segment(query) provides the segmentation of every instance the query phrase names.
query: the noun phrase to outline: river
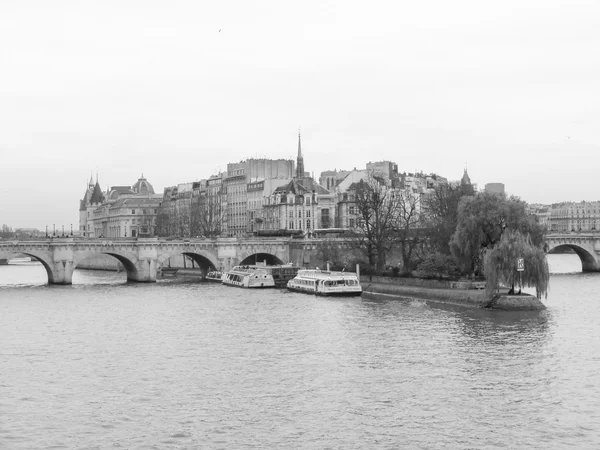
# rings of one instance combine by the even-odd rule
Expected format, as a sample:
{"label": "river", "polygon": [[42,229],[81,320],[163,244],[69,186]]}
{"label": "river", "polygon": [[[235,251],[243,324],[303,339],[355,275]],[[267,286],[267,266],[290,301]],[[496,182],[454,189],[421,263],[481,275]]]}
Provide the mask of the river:
{"label": "river", "polygon": [[127,284],[123,273],[76,271],[72,286],[46,286],[46,273],[38,263],[0,266],[0,448],[5,449],[278,449],[291,448],[324,449],[408,448],[413,449],[521,449],[600,449],[600,274],[577,274],[581,267],[577,255],[549,255],[552,276],[546,311],[538,312],[509,312],[429,305],[420,301],[369,301],[358,298],[329,299],[278,290],[251,291],[179,278],[161,280],[155,284]]}

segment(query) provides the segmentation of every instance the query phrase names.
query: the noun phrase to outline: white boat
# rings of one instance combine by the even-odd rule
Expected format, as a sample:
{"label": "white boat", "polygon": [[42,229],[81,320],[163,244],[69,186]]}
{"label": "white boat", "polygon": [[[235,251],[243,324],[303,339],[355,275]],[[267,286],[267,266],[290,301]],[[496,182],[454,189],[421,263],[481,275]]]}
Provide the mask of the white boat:
{"label": "white boat", "polygon": [[209,271],[205,277],[206,281],[217,282],[221,283],[222,281],[223,273],[220,271],[215,271]]}
{"label": "white boat", "polygon": [[283,265],[256,265],[265,270],[273,277],[276,287],[284,288],[288,285],[286,284],[297,275],[299,268],[291,264],[287,264]]}
{"label": "white boat", "polygon": [[250,288],[257,288],[274,287],[275,283],[272,275],[264,267],[252,265],[239,265],[224,274],[222,280],[223,284],[234,286]]}
{"label": "white boat", "polygon": [[304,269],[306,270],[299,270],[297,276],[288,282],[287,286],[289,290],[319,295],[330,296],[359,296],[362,292],[362,288],[356,274],[351,272],[344,272]]}

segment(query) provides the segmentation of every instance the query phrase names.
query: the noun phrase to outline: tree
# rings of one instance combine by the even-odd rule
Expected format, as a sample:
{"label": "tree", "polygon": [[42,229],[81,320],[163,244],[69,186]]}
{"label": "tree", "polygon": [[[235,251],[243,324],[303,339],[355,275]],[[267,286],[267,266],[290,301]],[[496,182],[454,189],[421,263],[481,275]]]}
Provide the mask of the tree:
{"label": "tree", "polygon": [[[486,251],[484,259],[484,269],[486,281],[486,293],[491,297],[501,284],[511,287],[512,293],[517,280],[522,281],[523,286],[535,287],[538,300],[542,295],[547,296],[549,281],[549,270],[546,255],[542,248],[533,244],[531,237],[516,230],[507,229],[503,234],[500,240],[494,248]],[[517,268],[517,262],[518,258],[523,258],[525,270],[521,272],[520,277]]]}
{"label": "tree", "polygon": [[13,228],[5,224],[3,224],[2,227],[2,229],[0,233],[0,237],[5,238],[10,238],[14,236],[14,233]]}
{"label": "tree", "polygon": [[223,220],[223,216],[218,198],[201,195],[192,200],[190,211],[190,227],[192,236],[198,236],[215,237],[220,235]]}
{"label": "tree", "polygon": [[423,242],[425,233],[421,225],[421,208],[420,195],[408,189],[396,190],[391,194],[394,199],[393,204],[396,209],[395,214],[395,220],[392,221],[394,236],[393,241],[399,243],[403,265],[403,273],[410,273],[412,266],[413,258]]}
{"label": "tree", "polygon": [[396,245],[400,250],[405,273],[410,271],[415,253],[423,241],[423,231],[420,226],[421,211],[419,194],[407,189],[395,189],[382,178],[369,174],[366,180],[362,180],[353,186],[358,216],[356,225],[359,250],[363,252],[370,266],[375,268],[375,272],[379,274],[384,272],[388,254]]}
{"label": "tree", "polygon": [[457,259],[465,271],[474,271],[479,267],[486,249],[492,249],[501,238],[506,229],[519,230],[522,234],[530,236],[533,246],[543,247],[545,231],[533,215],[528,215],[526,211],[526,203],[515,197],[507,197],[503,195],[487,193],[478,193],[477,195],[460,198],[457,217],[457,226],[450,243],[451,252]]}
{"label": "tree", "polygon": [[398,208],[398,198],[394,196],[392,188],[386,184],[384,180],[369,174],[366,180],[362,180],[353,186],[355,193],[355,202],[358,214],[357,226],[358,234],[358,247],[364,254],[370,266],[375,267],[378,274],[383,273],[387,255],[393,246],[395,239],[394,231]]}
{"label": "tree", "polygon": [[158,208],[158,213],[156,219],[156,227],[155,234],[158,236],[170,236],[170,226],[169,213],[162,206]]}
{"label": "tree", "polygon": [[456,229],[458,209],[461,198],[474,195],[473,188],[470,184],[458,184],[440,183],[423,197],[423,219],[424,225],[427,230],[427,242],[434,252],[450,255],[450,242]]}

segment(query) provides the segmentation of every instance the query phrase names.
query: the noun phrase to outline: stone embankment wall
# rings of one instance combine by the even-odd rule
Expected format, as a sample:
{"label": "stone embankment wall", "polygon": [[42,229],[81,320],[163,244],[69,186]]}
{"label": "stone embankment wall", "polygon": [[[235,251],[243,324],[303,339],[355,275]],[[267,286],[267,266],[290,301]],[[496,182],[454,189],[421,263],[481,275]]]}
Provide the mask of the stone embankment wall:
{"label": "stone embankment wall", "polygon": [[456,305],[470,307],[509,310],[541,310],[546,308],[536,297],[529,295],[506,295],[507,288],[491,299],[484,293],[485,282],[434,280],[429,280],[413,278],[380,277],[372,276],[361,276],[361,284],[363,288],[363,298],[382,299],[391,299],[414,298],[435,303]]}
{"label": "stone embankment wall", "polygon": [[415,286],[440,289],[478,289],[483,290],[485,287],[485,281],[473,281],[467,280],[461,281],[439,280],[431,279],[396,277],[387,277],[379,276],[361,275],[361,284],[370,283],[395,285],[410,286]]}
{"label": "stone embankment wall", "polygon": [[485,291],[474,289],[454,289],[442,287],[433,287],[391,283],[382,283],[372,282],[365,280],[361,276],[361,283],[363,287],[363,297],[377,299],[404,298],[413,298],[433,302],[473,307],[484,308],[488,304],[490,299],[485,295]]}

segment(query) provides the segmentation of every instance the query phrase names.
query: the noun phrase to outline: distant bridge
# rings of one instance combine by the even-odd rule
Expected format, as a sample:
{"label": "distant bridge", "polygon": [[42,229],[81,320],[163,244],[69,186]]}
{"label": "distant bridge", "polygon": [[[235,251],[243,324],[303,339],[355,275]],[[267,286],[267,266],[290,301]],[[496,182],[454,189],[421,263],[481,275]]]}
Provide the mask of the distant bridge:
{"label": "distant bridge", "polygon": [[576,233],[554,233],[546,235],[547,251],[563,248],[570,248],[578,255],[582,263],[582,270],[585,272],[595,272],[600,271],[600,233]]}
{"label": "distant bridge", "polygon": [[[238,264],[247,264],[264,261],[270,265],[292,262],[298,266],[323,264],[316,259],[318,246],[322,239],[258,238],[239,239],[233,238],[172,240],[159,238],[137,239],[132,238],[96,239],[74,238],[53,238],[51,239],[34,239],[25,241],[13,240],[0,240],[0,259],[9,258],[15,254],[23,254],[40,261],[47,273],[49,284],[72,284],[73,272],[82,261],[101,254],[111,255],[122,263],[127,273],[127,280],[139,282],[156,282],[158,268],[170,258],[182,254],[192,259],[205,273],[212,268],[222,270],[228,270]],[[352,246],[351,240],[337,239],[341,248]]]}

